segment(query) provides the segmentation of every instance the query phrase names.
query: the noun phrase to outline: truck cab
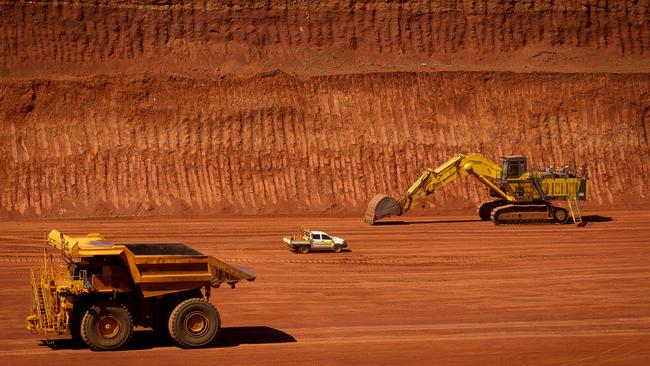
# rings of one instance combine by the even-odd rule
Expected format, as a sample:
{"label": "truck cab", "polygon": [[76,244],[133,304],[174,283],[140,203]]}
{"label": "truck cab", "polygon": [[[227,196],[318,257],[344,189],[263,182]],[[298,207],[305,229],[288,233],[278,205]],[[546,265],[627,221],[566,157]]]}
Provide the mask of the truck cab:
{"label": "truck cab", "polygon": [[[312,248],[331,249],[335,243],[335,239],[326,233],[318,231],[313,231],[311,234]],[[336,238],[338,243],[342,243],[345,241],[340,238]]]}

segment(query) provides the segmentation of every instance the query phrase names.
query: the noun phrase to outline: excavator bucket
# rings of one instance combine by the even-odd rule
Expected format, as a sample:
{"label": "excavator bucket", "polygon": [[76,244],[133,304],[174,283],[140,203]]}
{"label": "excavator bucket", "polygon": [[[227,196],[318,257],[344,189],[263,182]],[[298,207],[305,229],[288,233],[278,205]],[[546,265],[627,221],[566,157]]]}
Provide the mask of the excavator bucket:
{"label": "excavator bucket", "polygon": [[402,214],[402,210],[395,199],[389,196],[382,194],[376,194],[370,201],[363,221],[371,225],[375,223],[374,222],[383,218]]}

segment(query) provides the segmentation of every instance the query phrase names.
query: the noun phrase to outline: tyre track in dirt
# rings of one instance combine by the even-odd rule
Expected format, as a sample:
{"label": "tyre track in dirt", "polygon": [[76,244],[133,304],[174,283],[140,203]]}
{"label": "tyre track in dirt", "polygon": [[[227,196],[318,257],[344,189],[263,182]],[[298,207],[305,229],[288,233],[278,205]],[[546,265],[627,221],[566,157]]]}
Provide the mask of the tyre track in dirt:
{"label": "tyre track in dirt", "polygon": [[[258,276],[255,282],[238,284],[236,289],[218,288],[212,297],[223,318],[222,344],[239,344],[186,352],[157,341],[146,330],[137,330],[134,348],[124,352],[98,354],[66,347],[55,351],[38,345],[40,337],[28,335],[22,322],[29,306],[28,269],[39,265],[41,242],[34,240],[24,258],[17,253],[0,254],[0,281],[3,303],[0,330],[4,342],[0,346],[0,362],[11,359],[12,364],[34,364],[44,360],[95,365],[146,357],[151,364],[183,364],[207,359],[238,364],[319,363],[336,365],[364,363],[439,364],[584,364],[643,365],[650,356],[650,269],[645,262],[650,250],[646,243],[648,211],[598,212],[616,218],[612,221],[589,223],[584,229],[567,225],[502,227],[480,222],[467,222],[467,217],[403,218],[409,225],[370,227],[355,218],[292,217],[276,218],[136,218],[101,220],[45,220],[0,222],[0,230],[6,238],[39,238],[45,227],[57,227],[67,233],[100,232],[113,242],[162,241],[187,242],[204,252],[254,270]],[[302,225],[322,229],[350,240],[350,251],[344,254],[312,253],[303,256],[289,252],[278,239]]]}

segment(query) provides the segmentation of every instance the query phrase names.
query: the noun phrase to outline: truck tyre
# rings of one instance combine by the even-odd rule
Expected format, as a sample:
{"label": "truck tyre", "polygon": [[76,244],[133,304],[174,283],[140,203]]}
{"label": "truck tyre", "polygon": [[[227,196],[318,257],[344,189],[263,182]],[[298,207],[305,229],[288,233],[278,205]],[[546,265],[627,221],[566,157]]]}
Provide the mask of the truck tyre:
{"label": "truck tyre", "polygon": [[182,302],[176,306],[169,317],[168,326],[170,336],[179,347],[186,348],[195,348],[205,346],[211,343],[217,335],[220,329],[220,319],[218,311],[213,304],[202,298],[192,298]]}
{"label": "truck tyre", "polygon": [[119,304],[101,304],[92,306],[85,312],[81,321],[80,333],[83,340],[91,349],[97,351],[114,350],[126,345],[131,338],[133,333],[133,320],[129,311],[123,306]]}
{"label": "truck tyre", "polygon": [[305,246],[307,245],[298,247],[297,252],[301,254],[305,254],[309,253],[310,249],[309,246]]}
{"label": "truck tyre", "polygon": [[340,253],[342,251],[342,247],[339,245],[334,245],[333,250],[336,253]]}

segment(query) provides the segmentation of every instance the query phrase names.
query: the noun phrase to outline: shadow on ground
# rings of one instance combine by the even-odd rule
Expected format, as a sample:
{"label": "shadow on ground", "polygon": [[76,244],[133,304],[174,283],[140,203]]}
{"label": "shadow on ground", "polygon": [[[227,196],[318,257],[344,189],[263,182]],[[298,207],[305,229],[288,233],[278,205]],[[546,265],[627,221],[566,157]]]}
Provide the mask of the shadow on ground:
{"label": "shadow on ground", "polygon": [[612,217],[596,215],[585,215],[587,216],[582,216],[582,223],[579,224],[580,227],[584,227],[591,223],[608,222],[613,221]]}
{"label": "shadow on ground", "polygon": [[331,250],[325,249],[321,250],[311,250],[308,255],[324,254],[326,255],[331,254],[350,253],[353,251],[350,249],[342,249],[340,253],[337,253]]}
{"label": "shadow on ground", "polygon": [[429,224],[437,224],[456,223],[475,222],[479,222],[484,221],[479,219],[461,219],[457,220],[431,220],[409,221],[379,221],[372,224],[375,226],[405,225]]}
{"label": "shadow on ground", "polygon": [[583,222],[607,222],[614,221],[612,217],[596,215],[585,215],[587,216],[582,216]]}
{"label": "shadow on ground", "polygon": [[[289,343],[296,342],[296,338],[285,332],[277,329],[264,326],[255,326],[251,327],[234,327],[222,328],[215,343],[205,348],[235,347],[244,344],[260,344]],[[151,330],[136,330],[125,351],[150,349],[158,347],[176,347],[175,343],[165,337],[161,337]],[[68,339],[56,339],[48,342],[42,341],[41,345],[55,350],[62,349],[85,349],[89,348],[81,341]]]}
{"label": "shadow on ground", "polygon": [[[379,221],[374,223],[375,226],[407,225],[428,224],[464,223],[469,222],[480,222],[483,220],[477,219],[461,219],[457,220],[432,220],[410,221],[398,221],[394,220],[384,221]],[[613,221],[612,217],[596,215],[587,215],[582,217],[583,222],[582,226],[586,226],[587,223],[591,223],[608,222]],[[572,223],[571,221],[566,223]]]}

